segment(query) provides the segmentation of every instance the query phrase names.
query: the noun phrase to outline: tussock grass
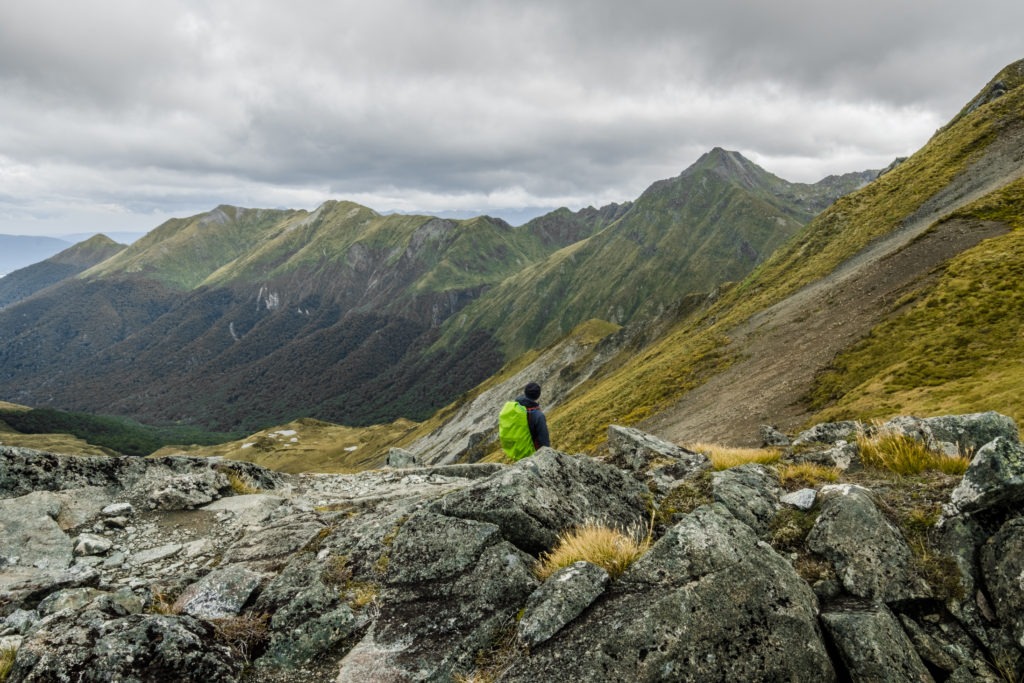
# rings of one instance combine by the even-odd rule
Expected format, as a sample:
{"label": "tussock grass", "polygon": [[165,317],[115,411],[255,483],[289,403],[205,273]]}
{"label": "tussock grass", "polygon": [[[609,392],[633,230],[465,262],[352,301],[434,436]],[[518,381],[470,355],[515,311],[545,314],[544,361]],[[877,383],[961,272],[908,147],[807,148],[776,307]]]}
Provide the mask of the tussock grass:
{"label": "tussock grass", "polygon": [[230,648],[232,652],[246,662],[250,662],[262,651],[269,639],[269,615],[264,613],[255,613],[210,620],[216,639]]}
{"label": "tussock grass", "polygon": [[534,569],[535,576],[544,581],[558,570],[583,559],[604,568],[613,579],[618,577],[635,561],[649,549],[651,541],[650,535],[639,541],[633,535],[595,522],[589,522],[560,536],[558,543],[550,552],[542,554]]}
{"label": "tussock grass", "polygon": [[499,629],[492,641],[488,646],[477,651],[474,663],[476,668],[471,672],[456,672],[452,680],[456,683],[493,683],[499,680],[515,663],[524,654],[524,649],[518,638],[515,620],[508,619]]}
{"label": "tussock grass", "polygon": [[710,459],[714,470],[719,471],[746,464],[753,463],[768,465],[778,463],[782,453],[776,449],[764,449],[729,447],[715,444],[701,443],[686,444],[688,449],[705,454]]}
{"label": "tussock grass", "polygon": [[859,435],[857,439],[861,461],[864,466],[882,470],[887,470],[901,476],[920,474],[927,470],[935,470],[951,475],[962,475],[970,463],[970,459],[966,457],[951,457],[931,450],[921,441],[902,434],[882,429],[873,436]]}
{"label": "tussock grass", "polygon": [[249,495],[263,492],[263,490],[257,486],[253,479],[245,474],[228,470],[224,472],[226,477],[233,492],[237,495]]}
{"label": "tussock grass", "polygon": [[163,615],[168,616],[181,614],[180,610],[176,605],[176,597],[165,591],[160,587],[156,586],[151,588],[151,597],[148,611],[153,614]]}
{"label": "tussock grass", "polygon": [[0,648],[0,683],[6,681],[13,667],[17,652],[17,649],[13,647]]}
{"label": "tussock grass", "polygon": [[777,465],[776,469],[781,485],[788,490],[794,490],[802,488],[813,488],[823,483],[833,483],[839,480],[841,470],[835,467],[830,467],[814,463],[783,463]]}

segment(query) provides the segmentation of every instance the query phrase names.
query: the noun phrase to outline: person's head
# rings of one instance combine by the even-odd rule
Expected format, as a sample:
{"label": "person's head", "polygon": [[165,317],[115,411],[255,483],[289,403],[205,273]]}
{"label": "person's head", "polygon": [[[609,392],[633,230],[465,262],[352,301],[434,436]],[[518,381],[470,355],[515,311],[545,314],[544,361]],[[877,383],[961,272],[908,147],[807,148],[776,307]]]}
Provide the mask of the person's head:
{"label": "person's head", "polygon": [[541,386],[535,382],[529,382],[524,388],[524,393],[525,397],[536,402],[540,397],[541,393]]}

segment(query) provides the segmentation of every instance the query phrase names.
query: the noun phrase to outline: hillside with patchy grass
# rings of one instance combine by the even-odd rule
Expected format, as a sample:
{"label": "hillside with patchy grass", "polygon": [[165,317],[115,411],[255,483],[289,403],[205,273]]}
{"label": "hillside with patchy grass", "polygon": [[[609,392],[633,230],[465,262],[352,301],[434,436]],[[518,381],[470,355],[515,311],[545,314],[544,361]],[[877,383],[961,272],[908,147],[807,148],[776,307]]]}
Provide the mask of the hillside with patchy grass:
{"label": "hillside with patchy grass", "polygon": [[[994,380],[997,391],[1011,391],[1023,375],[1017,350],[1021,317],[1009,289],[1015,289],[1017,227],[1022,213],[1020,179],[1024,169],[1024,88],[1019,87],[1024,63],[1010,65],[979,95],[978,104],[939,131],[921,150],[861,190],[838,200],[747,278],[611,374],[584,385],[549,417],[553,431],[569,449],[591,449],[604,439],[603,427],[612,422],[640,422],[655,433],[677,441],[702,439],[750,443],[758,439],[758,424],[775,423],[790,431],[809,421],[815,413],[846,416],[927,410],[981,410],[999,406],[1018,418],[1022,409],[987,391],[970,389]],[[967,391],[954,393],[951,380]],[[996,336],[986,341],[988,324]],[[871,390],[872,398],[856,395]]]}
{"label": "hillside with patchy grass", "polygon": [[576,211],[561,209],[517,228],[487,216],[458,221],[418,215],[383,215],[352,202],[328,201],[312,212],[221,207],[200,215],[168,221],[114,256],[0,312],[0,396],[33,406],[121,416],[152,424],[192,426],[212,431],[246,433],[306,417],[352,426],[387,424],[399,418],[425,420],[524,352],[546,348],[586,320],[651,321],[687,296],[743,276],[831,199],[863,183],[871,173],[829,178],[816,185],[788,184],[735,153],[716,149],[677,178],[657,182],[638,201]]}

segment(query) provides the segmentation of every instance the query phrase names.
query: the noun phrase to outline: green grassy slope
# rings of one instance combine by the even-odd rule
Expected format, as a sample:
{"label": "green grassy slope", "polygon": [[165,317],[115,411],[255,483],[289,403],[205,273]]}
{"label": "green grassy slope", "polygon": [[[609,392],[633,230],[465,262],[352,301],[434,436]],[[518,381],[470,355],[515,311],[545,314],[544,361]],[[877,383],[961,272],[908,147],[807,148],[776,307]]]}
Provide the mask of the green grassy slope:
{"label": "green grassy slope", "polygon": [[832,369],[819,378],[812,396],[822,419],[869,418],[900,414],[927,415],[997,410],[1024,422],[1024,336],[1024,182],[1020,180],[956,214],[957,219],[1000,220],[1013,226],[1013,232],[986,241],[950,262],[936,283],[917,293],[906,309],[875,328],[868,337],[835,360]]}
{"label": "green grassy slope", "polygon": [[282,222],[306,212],[240,208],[229,206],[221,206],[209,212],[188,218],[168,220],[131,245],[118,255],[84,272],[81,276],[88,278],[121,277],[128,275],[147,278],[176,289],[187,290],[194,288],[219,268],[244,254],[282,228]]}
{"label": "green grassy slope", "polygon": [[[728,329],[789,295],[804,285],[826,275],[877,238],[899,228],[904,221],[985,153],[986,149],[1019,122],[1024,106],[1024,88],[1014,87],[998,98],[977,107],[937,133],[921,150],[865,188],[840,199],[737,286],[729,291],[710,309],[694,315],[661,340],[633,358],[615,372],[586,385],[549,417],[553,430],[569,450],[587,450],[602,441],[608,423],[631,423],[653,414],[730,363],[730,356],[723,354]],[[979,204],[1007,218],[1022,212],[1016,185]],[[1019,84],[1021,62],[1007,68],[997,79]],[[1009,254],[1010,237],[1002,248]],[[1008,374],[1018,372],[1007,365]],[[987,215],[978,207],[978,216]]]}
{"label": "green grassy slope", "polygon": [[598,318],[620,323],[653,315],[690,292],[708,291],[725,281],[741,278],[811,217],[810,209],[801,206],[793,187],[736,154],[716,148],[676,178],[655,183],[614,222],[591,237],[567,247],[511,277],[466,309],[457,326],[450,324],[442,341],[449,344],[466,329],[488,329],[503,343],[510,358],[530,349],[550,344],[584,320]]}

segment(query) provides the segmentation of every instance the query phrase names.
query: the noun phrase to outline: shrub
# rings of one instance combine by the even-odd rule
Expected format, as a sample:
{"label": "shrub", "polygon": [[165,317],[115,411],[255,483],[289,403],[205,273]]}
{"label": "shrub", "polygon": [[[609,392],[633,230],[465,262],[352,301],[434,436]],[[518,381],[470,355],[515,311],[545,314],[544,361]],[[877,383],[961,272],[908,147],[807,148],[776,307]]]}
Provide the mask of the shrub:
{"label": "shrub", "polygon": [[776,463],[781,457],[780,451],[776,449],[764,449],[729,447],[715,444],[697,443],[686,445],[688,449],[705,454],[711,461],[713,469],[717,471],[727,469],[749,463],[755,463],[767,465]]}
{"label": "shrub", "polygon": [[880,470],[886,470],[902,476],[919,474],[927,470],[937,470],[949,475],[962,475],[970,463],[970,459],[963,456],[947,456],[929,449],[925,443],[912,437],[889,430],[881,429],[873,436],[859,435],[857,439],[861,461],[864,466]]}
{"label": "shrub", "polygon": [[582,560],[588,561],[605,569],[612,578],[617,578],[637,559],[647,551],[650,545],[650,535],[638,542],[631,534],[593,522],[589,522],[560,536],[558,543],[550,552],[542,554],[534,569],[535,575],[542,580],[547,578],[560,569]]}

